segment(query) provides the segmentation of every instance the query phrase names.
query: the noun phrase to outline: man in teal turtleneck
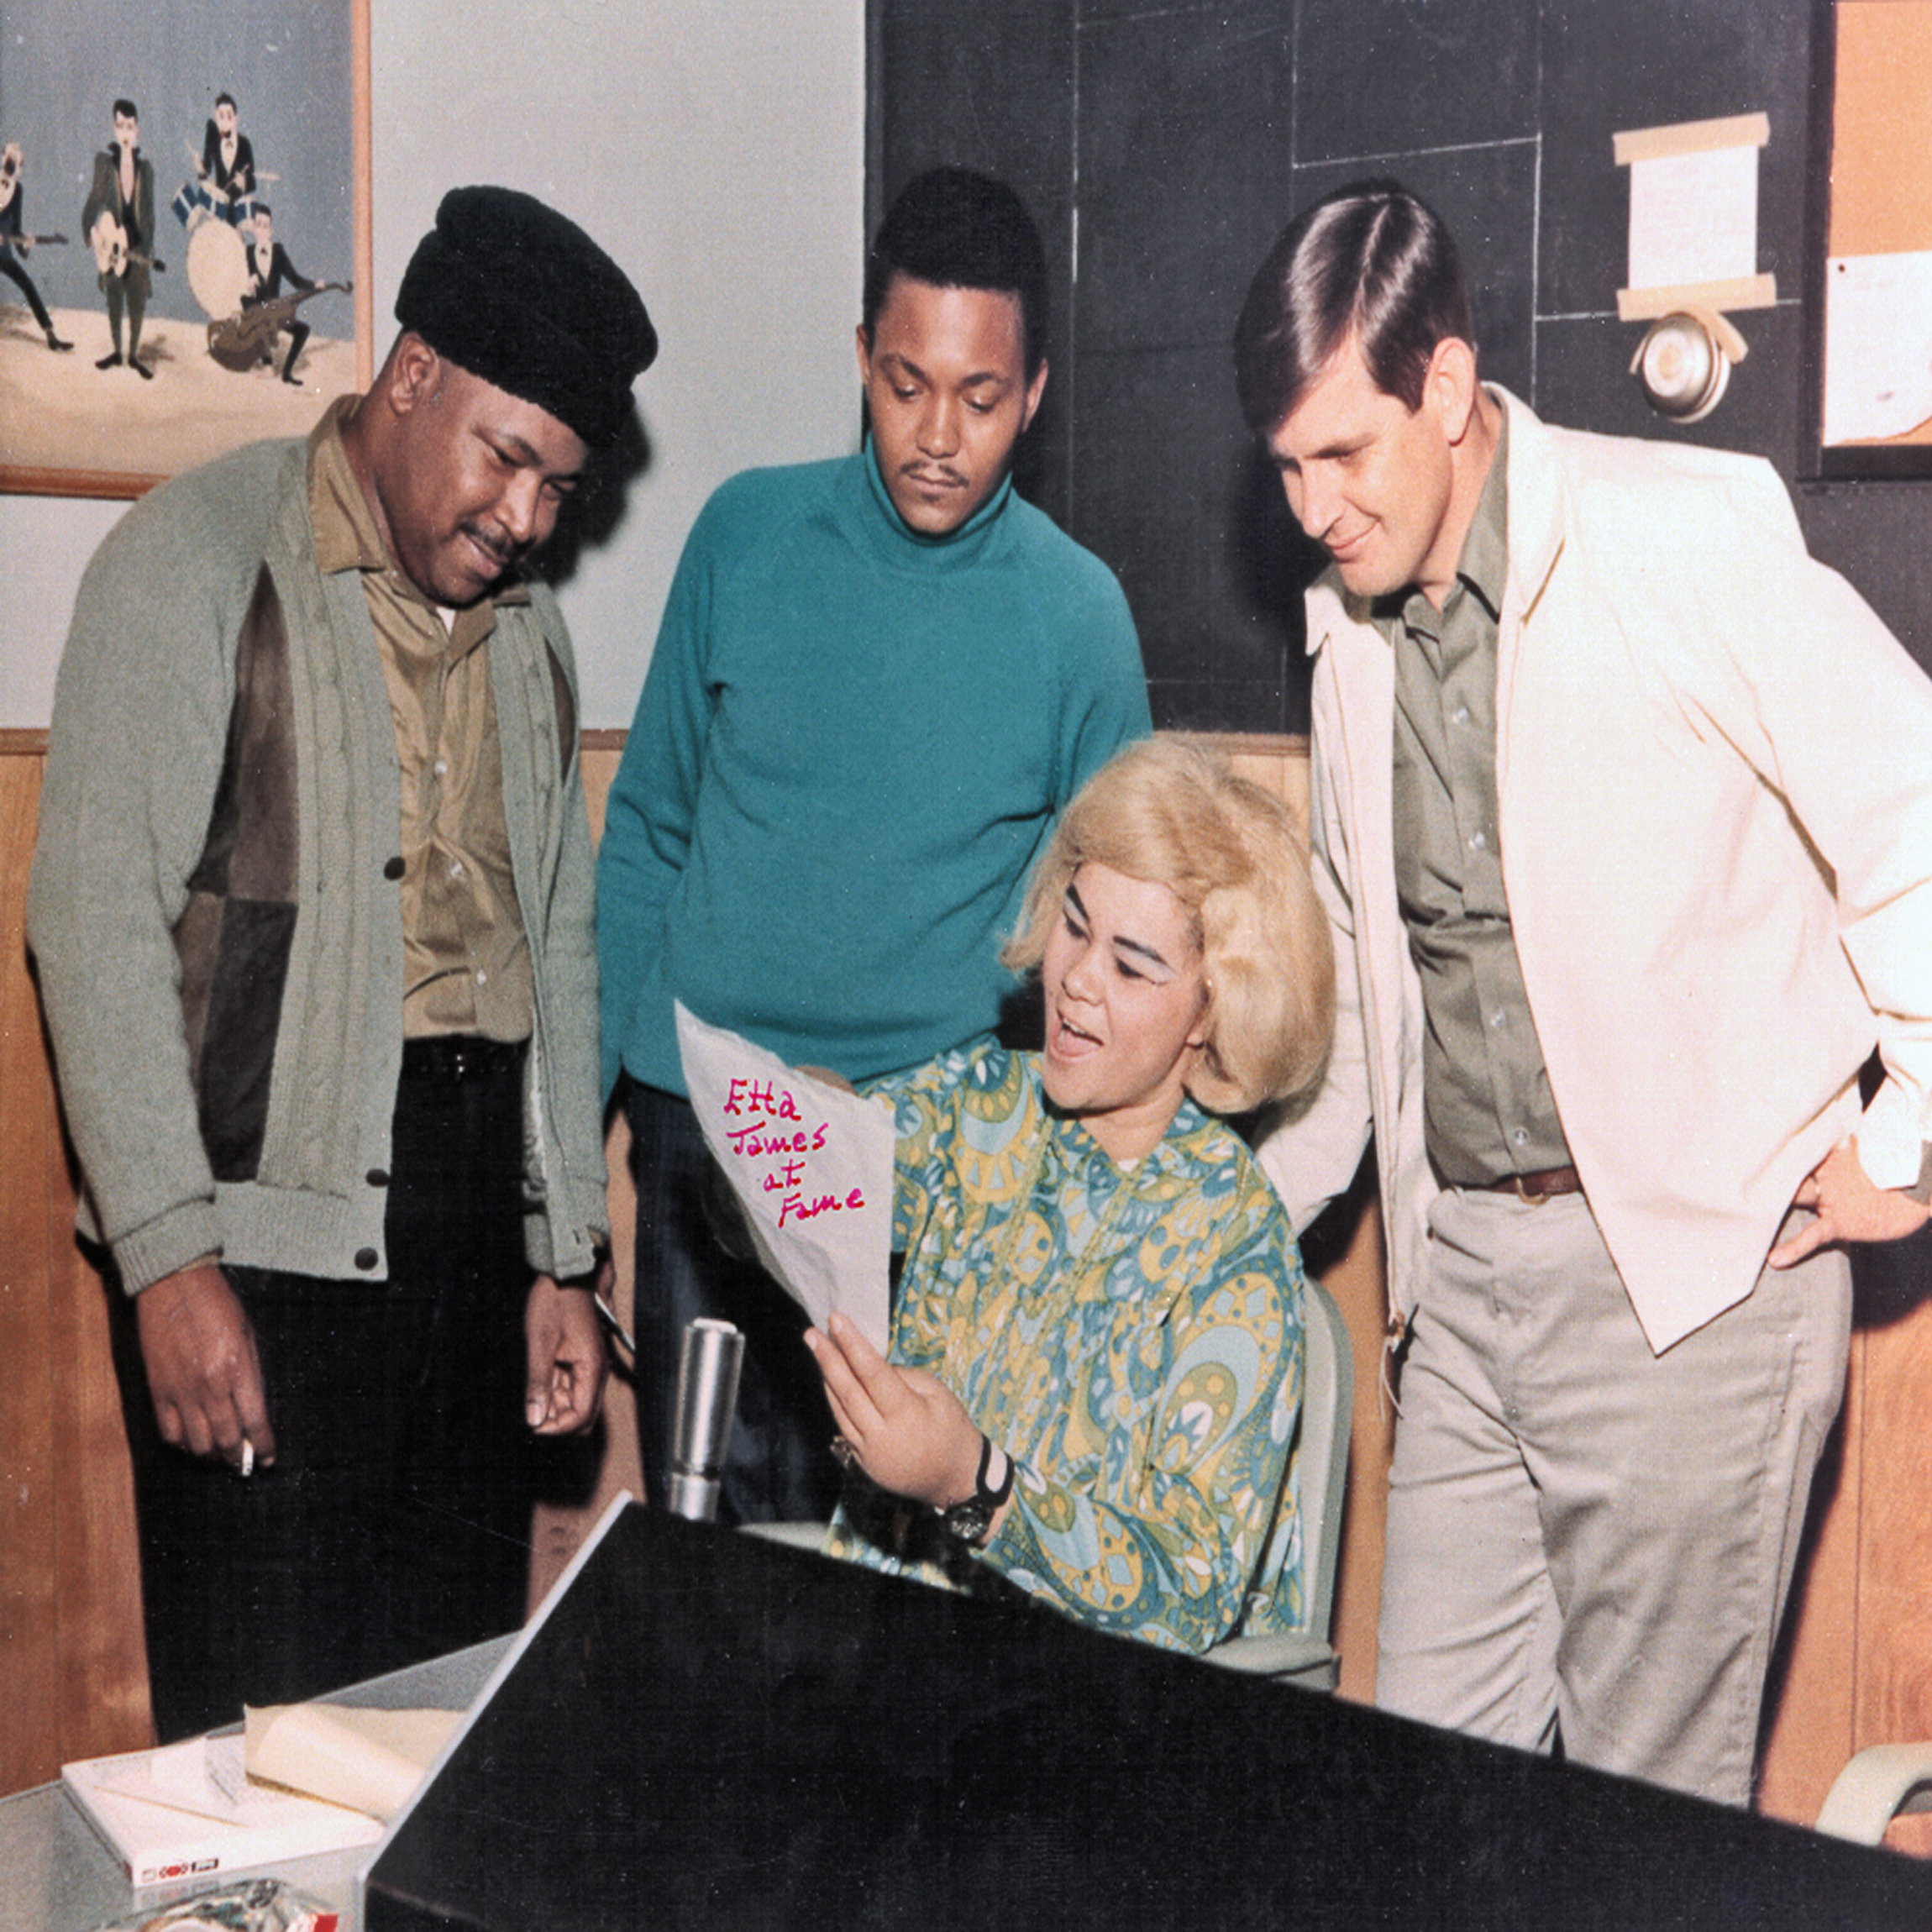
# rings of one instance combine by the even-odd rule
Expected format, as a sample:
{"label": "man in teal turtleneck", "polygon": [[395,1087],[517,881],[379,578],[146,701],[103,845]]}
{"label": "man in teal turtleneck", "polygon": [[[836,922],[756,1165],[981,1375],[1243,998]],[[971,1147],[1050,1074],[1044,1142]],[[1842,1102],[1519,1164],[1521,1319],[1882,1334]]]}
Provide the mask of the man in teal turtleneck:
{"label": "man in teal turtleneck", "polygon": [[697,1315],[732,1320],[748,1336],[738,1414],[719,1514],[725,1521],[828,1516],[837,1490],[830,1415],[801,1336],[804,1319],[760,1271],[719,1249],[701,1209],[704,1147],[683,1088],[671,1001],[785,1057],[858,1079],[913,1065],[994,1029],[1015,989],[995,955],[1015,917],[1021,882],[1058,811],[1112,752],[1150,728],[1137,638],[1111,572],[1012,491],[1011,460],[1047,382],[1045,263],[1038,234],[1016,195],[986,177],[942,168],[916,179],[892,204],[869,255],[857,351],[871,434],[859,455],[732,478],[701,513],[680,564],[608,812],[597,877],[606,1087],[624,1081],[638,1185],[639,1442],[649,1495],[664,1496],[680,1337]]}

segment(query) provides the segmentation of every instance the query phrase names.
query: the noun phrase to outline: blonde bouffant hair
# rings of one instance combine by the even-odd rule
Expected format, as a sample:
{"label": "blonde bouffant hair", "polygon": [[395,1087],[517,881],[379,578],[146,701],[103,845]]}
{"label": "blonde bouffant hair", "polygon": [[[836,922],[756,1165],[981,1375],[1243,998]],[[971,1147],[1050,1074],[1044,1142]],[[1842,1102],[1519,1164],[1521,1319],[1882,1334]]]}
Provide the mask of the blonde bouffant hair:
{"label": "blonde bouffant hair", "polygon": [[1018,929],[1001,955],[1013,970],[1037,969],[1075,872],[1089,862],[1172,890],[1189,914],[1205,983],[1205,1044],[1186,1084],[1203,1108],[1226,1115],[1306,1096],[1320,1080],[1334,1027],[1335,970],[1329,924],[1313,889],[1302,838],[1285,805],[1262,787],[1234,774],[1222,755],[1183,739],[1163,736],[1125,748],[1088,782],[1065,811],[1030,878]]}

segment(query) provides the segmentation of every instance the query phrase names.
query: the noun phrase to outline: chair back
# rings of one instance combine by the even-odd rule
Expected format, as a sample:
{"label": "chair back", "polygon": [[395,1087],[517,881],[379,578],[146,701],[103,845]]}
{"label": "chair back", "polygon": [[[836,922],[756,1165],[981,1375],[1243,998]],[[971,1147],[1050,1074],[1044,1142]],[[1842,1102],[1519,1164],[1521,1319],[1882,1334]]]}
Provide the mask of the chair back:
{"label": "chair back", "polygon": [[1337,1304],[1321,1284],[1310,1280],[1305,1285],[1304,1397],[1296,1475],[1304,1546],[1305,1596],[1309,1630],[1326,1641],[1329,1639],[1340,1554],[1354,1389],[1354,1363],[1351,1336]]}
{"label": "chair back", "polygon": [[1338,1305],[1320,1283],[1310,1278],[1305,1283],[1303,1392],[1298,1433],[1284,1484],[1294,1483],[1298,1513],[1278,1513],[1249,1601],[1271,1602],[1299,1530],[1305,1618],[1297,1628],[1325,1644],[1328,1641],[1338,1565],[1352,1409],[1354,1369],[1351,1338]]}

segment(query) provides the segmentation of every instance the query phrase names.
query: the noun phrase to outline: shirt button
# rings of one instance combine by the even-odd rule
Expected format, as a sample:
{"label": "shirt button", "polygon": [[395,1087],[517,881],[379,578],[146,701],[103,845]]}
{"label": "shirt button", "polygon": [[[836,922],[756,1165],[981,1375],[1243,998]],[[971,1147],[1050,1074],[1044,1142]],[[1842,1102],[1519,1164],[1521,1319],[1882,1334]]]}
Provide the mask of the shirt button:
{"label": "shirt button", "polygon": [[448,764],[446,759],[438,759],[432,766],[433,774],[438,778],[446,777],[448,771]]}
{"label": "shirt button", "polygon": [[1472,850],[1479,852],[1487,849],[1488,842],[1485,832],[1479,830],[1471,835],[1468,841],[1469,847]]}
{"label": "shirt button", "polygon": [[1519,1127],[1512,1131],[1510,1137],[1515,1145],[1520,1146],[1526,1144],[1529,1137],[1525,1129]]}
{"label": "shirt button", "polygon": [[486,971],[479,969],[475,975],[475,982],[479,986],[487,984],[487,975]]}
{"label": "shirt button", "polygon": [[365,1272],[371,1272],[378,1266],[380,1257],[376,1250],[367,1247],[358,1251],[354,1257],[354,1265],[360,1269]]}
{"label": "shirt button", "polygon": [[392,881],[399,880],[404,876],[406,867],[404,859],[398,854],[387,860],[383,868],[383,876],[387,879]]}
{"label": "shirt button", "polygon": [[460,879],[464,874],[464,866],[459,860],[451,861],[449,868],[449,876],[453,879]]}
{"label": "shirt button", "polygon": [[1506,1016],[1504,1012],[1499,1010],[1490,1014],[1488,1023],[1493,1031],[1501,1029],[1505,1024]]}
{"label": "shirt button", "polygon": [[1467,705],[1459,705],[1452,715],[1453,722],[1459,724],[1468,722],[1470,716],[1469,709]]}

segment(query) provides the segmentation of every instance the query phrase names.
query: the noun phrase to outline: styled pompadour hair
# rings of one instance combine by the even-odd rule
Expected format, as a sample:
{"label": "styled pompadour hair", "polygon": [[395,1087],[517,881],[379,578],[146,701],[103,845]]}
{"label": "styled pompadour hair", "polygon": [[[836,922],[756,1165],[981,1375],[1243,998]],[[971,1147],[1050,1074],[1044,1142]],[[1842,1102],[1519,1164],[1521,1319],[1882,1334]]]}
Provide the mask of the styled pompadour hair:
{"label": "styled pompadour hair", "polygon": [[1237,390],[1247,421],[1256,434],[1268,436],[1286,419],[1339,351],[1352,337],[1376,385],[1413,412],[1420,406],[1426,372],[1437,344],[1452,337],[1475,344],[1471,307],[1457,251],[1446,225],[1429,207],[1394,181],[1381,178],[1338,189],[1297,215],[1275,243],[1254,276],[1237,324],[1234,343]]}

